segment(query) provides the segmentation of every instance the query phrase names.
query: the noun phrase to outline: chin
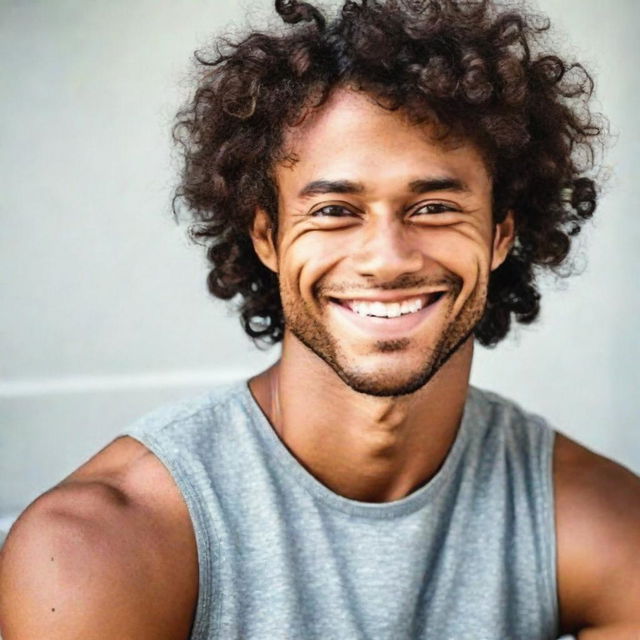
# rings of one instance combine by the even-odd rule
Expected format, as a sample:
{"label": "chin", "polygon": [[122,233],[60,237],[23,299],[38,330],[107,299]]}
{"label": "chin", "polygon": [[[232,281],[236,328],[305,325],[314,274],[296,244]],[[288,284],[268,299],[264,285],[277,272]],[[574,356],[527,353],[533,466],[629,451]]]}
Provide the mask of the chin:
{"label": "chin", "polygon": [[421,373],[412,377],[391,377],[380,373],[374,374],[360,374],[356,372],[337,372],[343,382],[356,392],[366,395],[378,397],[398,397],[413,394],[427,384],[435,372],[430,371]]}
{"label": "chin", "polygon": [[345,384],[358,393],[380,397],[402,396],[414,393],[427,384],[439,369],[436,354],[431,350],[427,356],[419,357],[415,354],[399,351],[395,353],[387,351],[383,352],[378,351],[375,355],[355,358],[348,361],[336,362],[333,368],[335,372]]}
{"label": "chin", "polygon": [[[407,344],[391,344],[377,345],[377,353],[367,356],[361,356],[348,360],[339,357],[331,362],[326,360],[343,382],[356,392],[377,397],[395,397],[413,394],[429,383],[432,379],[471,336],[472,328],[466,332],[458,335],[458,340],[444,339],[436,347],[422,350],[420,354],[412,353]],[[351,366],[355,362],[359,362],[361,366]]]}

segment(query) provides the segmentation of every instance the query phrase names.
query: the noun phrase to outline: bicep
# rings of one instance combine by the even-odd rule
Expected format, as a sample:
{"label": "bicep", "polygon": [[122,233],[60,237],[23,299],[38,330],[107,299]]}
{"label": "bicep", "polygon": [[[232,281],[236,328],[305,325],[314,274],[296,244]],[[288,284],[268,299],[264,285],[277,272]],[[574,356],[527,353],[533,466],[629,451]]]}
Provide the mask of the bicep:
{"label": "bicep", "polygon": [[[83,638],[99,640],[162,638],[164,633],[154,623],[153,610],[141,579],[144,573],[107,520],[90,520],[69,510],[55,508],[56,499],[44,496],[26,511],[13,528],[3,547],[0,559],[0,627],[4,640],[68,640]],[[115,515],[113,504],[104,504],[105,512]]]}
{"label": "bicep", "polygon": [[582,629],[579,636],[581,640],[617,638],[616,632],[622,640],[631,632],[635,640],[640,640],[640,479],[628,470],[561,437],[556,452],[556,524],[557,528],[559,597],[564,630]]}

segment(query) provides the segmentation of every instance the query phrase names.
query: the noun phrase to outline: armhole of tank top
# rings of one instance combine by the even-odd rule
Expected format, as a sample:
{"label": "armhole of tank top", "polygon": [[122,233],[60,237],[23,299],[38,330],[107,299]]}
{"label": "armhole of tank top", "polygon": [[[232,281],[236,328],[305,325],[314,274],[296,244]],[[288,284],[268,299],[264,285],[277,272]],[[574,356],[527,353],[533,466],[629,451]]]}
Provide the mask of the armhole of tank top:
{"label": "armhole of tank top", "polygon": [[[206,508],[189,474],[178,457],[167,454],[168,447],[163,446],[162,438],[143,430],[133,429],[122,434],[134,438],[143,444],[150,452],[154,454],[167,469],[181,494],[187,507],[195,535],[198,561],[198,594],[194,618],[188,640],[207,640],[217,637],[221,616],[222,598],[218,591],[218,585],[215,579],[215,565],[220,553],[220,544],[219,537],[212,523],[206,515]],[[212,619],[210,615],[213,602],[214,611]],[[164,428],[171,427],[169,423]]]}
{"label": "armhole of tank top", "polygon": [[545,559],[545,579],[550,610],[554,626],[551,631],[554,639],[558,637],[559,631],[559,608],[557,582],[557,555],[554,488],[553,467],[555,439],[555,431],[543,420],[541,424],[544,447],[541,463],[542,467],[543,491],[541,522],[545,533],[544,539],[549,542],[544,545]]}

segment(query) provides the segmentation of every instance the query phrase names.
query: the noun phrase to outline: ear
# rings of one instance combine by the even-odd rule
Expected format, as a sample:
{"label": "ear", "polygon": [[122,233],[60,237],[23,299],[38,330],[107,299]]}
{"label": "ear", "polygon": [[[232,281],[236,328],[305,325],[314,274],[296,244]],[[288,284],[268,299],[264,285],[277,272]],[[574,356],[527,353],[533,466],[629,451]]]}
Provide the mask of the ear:
{"label": "ear", "polygon": [[515,225],[513,211],[509,210],[503,221],[495,225],[493,241],[492,259],[491,266],[492,271],[498,268],[505,260],[515,240]]}
{"label": "ear", "polygon": [[274,242],[272,224],[270,217],[264,209],[257,208],[250,231],[251,239],[256,253],[262,263],[273,272],[278,273],[278,268],[277,251]]}

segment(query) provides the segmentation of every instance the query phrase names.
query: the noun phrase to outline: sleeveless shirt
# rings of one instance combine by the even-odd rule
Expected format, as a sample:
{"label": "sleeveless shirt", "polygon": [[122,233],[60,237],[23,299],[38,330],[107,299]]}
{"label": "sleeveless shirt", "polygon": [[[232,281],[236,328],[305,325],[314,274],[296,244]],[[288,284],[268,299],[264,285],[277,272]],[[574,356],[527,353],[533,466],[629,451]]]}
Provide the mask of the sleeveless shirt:
{"label": "sleeveless shirt", "polygon": [[543,420],[495,394],[469,386],[461,423],[449,453],[437,474],[407,497],[386,503],[368,503],[345,498],[326,487],[302,466],[279,438],[253,398],[245,381],[218,388],[207,394],[148,414],[123,433],[140,441],[166,466],[186,501],[196,537],[199,568],[199,593],[190,639],[327,640],[539,640],[557,638],[558,618],[552,476],[553,432]]}

